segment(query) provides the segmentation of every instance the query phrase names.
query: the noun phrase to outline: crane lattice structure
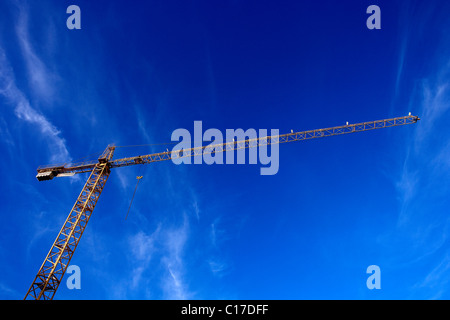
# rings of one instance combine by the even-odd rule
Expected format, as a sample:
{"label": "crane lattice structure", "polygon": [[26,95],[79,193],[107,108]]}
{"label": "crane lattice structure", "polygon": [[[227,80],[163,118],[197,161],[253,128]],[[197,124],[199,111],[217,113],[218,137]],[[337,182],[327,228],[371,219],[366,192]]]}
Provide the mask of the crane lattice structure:
{"label": "crane lattice structure", "polygon": [[68,176],[80,173],[90,172],[89,177],[56,238],[27,293],[24,299],[42,299],[49,300],[53,299],[83,233],[110,174],[111,169],[121,167],[196,156],[256,147],[266,145],[298,141],[366,131],[371,130],[416,123],[420,117],[409,114],[408,116],[387,119],[333,127],[299,132],[293,132],[286,134],[262,137],[180,150],[175,150],[146,155],[123,158],[114,160],[113,155],[116,147],[112,145],[108,146],[97,160],[78,163],[72,163],[38,167],[36,176],[39,181],[50,180],[55,177]]}

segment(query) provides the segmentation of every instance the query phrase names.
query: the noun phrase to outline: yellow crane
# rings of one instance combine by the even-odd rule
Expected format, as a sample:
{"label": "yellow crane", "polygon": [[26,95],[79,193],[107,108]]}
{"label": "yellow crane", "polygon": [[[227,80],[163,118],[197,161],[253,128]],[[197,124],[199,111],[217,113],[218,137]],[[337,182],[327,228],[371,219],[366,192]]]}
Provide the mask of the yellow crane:
{"label": "yellow crane", "polygon": [[26,294],[24,299],[44,299],[49,300],[53,299],[98,200],[112,169],[127,166],[175,159],[256,147],[266,145],[298,141],[346,134],[416,123],[420,117],[409,114],[408,116],[387,119],[346,125],[306,131],[235,141],[180,150],[176,150],[124,158],[114,160],[113,155],[116,147],[112,145],[108,146],[97,160],[83,162],[58,165],[42,166],[37,169],[37,176],[38,181],[50,180],[56,177],[72,175],[85,172],[90,172],[89,177],[71,210],[60,231]]}

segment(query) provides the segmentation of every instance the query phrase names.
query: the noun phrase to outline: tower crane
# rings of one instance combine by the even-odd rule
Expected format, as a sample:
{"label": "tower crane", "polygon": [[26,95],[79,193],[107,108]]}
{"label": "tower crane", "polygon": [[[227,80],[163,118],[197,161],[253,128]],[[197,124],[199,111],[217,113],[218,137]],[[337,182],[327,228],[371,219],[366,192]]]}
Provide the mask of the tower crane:
{"label": "tower crane", "polygon": [[109,144],[97,160],[58,165],[42,166],[38,167],[36,176],[39,181],[51,180],[55,177],[70,176],[76,174],[90,172],[89,177],[78,197],[25,296],[25,299],[48,300],[53,299],[83,233],[110,174],[112,169],[127,166],[150,163],[186,157],[192,157],[196,156],[256,147],[266,145],[291,142],[346,134],[416,123],[421,118],[410,114],[406,116],[374,121],[345,125],[299,132],[291,132],[286,134],[255,138],[212,145],[203,146],[180,150],[175,150],[118,159],[112,159],[116,147]]}

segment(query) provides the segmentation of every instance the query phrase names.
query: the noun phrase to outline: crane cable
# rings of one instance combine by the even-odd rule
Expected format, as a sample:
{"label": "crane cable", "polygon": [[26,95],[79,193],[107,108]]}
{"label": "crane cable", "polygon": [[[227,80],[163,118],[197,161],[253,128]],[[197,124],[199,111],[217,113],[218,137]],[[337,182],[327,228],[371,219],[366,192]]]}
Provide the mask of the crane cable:
{"label": "crane cable", "polygon": [[143,177],[144,176],[138,176],[136,177],[137,181],[136,186],[131,200],[127,213],[126,218],[125,216],[125,220],[127,219],[131,206],[136,192],[139,182]]}
{"label": "crane cable", "polygon": [[180,143],[178,142],[168,142],[166,143],[159,143],[147,144],[133,145],[115,146],[116,148],[120,148],[137,147],[156,146],[165,145],[171,145]]}
{"label": "crane cable", "polygon": [[136,176],[137,181],[133,195],[131,200],[130,203],[125,219],[126,220],[128,216],[132,203],[136,193],[139,182],[143,177],[143,176],[142,172],[144,168],[143,167],[145,166],[141,166],[139,170],[138,169],[138,173],[137,178]]}

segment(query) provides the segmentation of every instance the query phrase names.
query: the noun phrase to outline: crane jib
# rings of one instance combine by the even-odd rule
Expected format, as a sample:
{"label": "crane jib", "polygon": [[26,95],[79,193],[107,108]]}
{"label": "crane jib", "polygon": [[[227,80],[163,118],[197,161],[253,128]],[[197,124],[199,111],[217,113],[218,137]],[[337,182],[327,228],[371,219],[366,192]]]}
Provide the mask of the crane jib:
{"label": "crane jib", "polygon": [[50,180],[57,177],[69,176],[80,173],[91,172],[97,163],[108,163],[111,168],[114,168],[139,164],[146,164],[154,162],[197,156],[204,154],[231,151],[246,148],[258,147],[258,145],[290,142],[359,132],[414,123],[421,119],[417,116],[409,115],[407,116],[387,119],[346,125],[291,133],[274,136],[263,137],[238,141],[229,141],[221,144],[196,147],[187,149],[167,151],[158,153],[130,157],[118,159],[112,159],[115,148],[113,145],[109,145],[98,159],[94,160],[76,163],[70,163],[38,167],[36,178],[40,181]]}

